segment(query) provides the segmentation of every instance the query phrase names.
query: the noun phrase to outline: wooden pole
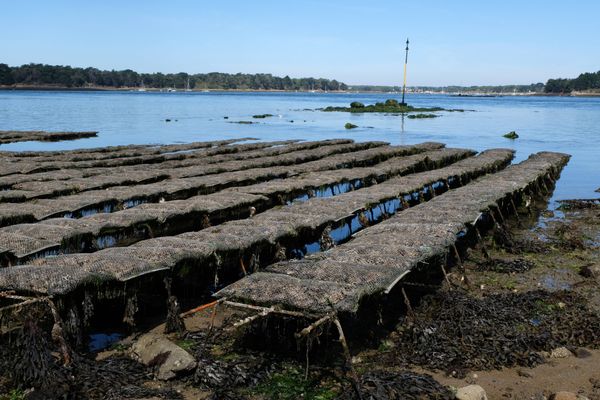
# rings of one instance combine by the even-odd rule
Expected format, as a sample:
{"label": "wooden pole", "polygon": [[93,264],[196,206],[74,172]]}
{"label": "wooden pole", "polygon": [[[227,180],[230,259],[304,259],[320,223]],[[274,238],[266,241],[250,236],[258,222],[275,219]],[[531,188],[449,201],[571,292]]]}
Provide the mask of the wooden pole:
{"label": "wooden pole", "polygon": [[353,387],[356,393],[359,400],[363,400],[362,394],[360,390],[360,382],[357,374],[353,366],[352,361],[351,354],[340,322],[336,314],[333,319],[333,321],[337,328],[340,342],[343,348],[343,350],[353,383]]}
{"label": "wooden pole", "polygon": [[407,78],[407,64],[409,45],[409,41],[407,37],[405,52],[404,74],[403,82],[402,99],[401,105],[406,106],[405,99],[406,84]]}

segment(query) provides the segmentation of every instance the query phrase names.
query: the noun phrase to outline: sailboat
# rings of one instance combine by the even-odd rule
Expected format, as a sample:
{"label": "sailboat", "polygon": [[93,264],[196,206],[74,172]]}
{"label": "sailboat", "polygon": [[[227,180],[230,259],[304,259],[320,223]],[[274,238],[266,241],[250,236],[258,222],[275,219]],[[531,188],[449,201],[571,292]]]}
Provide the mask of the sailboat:
{"label": "sailboat", "polygon": [[191,92],[192,90],[190,88],[190,80],[188,76],[186,83],[185,90],[187,92]]}
{"label": "sailboat", "polygon": [[140,85],[138,89],[138,92],[145,92],[146,90],[143,79],[141,79]]}

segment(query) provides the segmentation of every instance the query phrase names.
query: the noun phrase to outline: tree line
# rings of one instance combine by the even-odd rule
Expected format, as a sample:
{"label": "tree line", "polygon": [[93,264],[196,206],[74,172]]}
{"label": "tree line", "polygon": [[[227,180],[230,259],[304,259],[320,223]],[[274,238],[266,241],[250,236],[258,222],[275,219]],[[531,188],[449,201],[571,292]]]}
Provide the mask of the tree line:
{"label": "tree line", "polygon": [[99,87],[122,88],[139,88],[214,89],[286,90],[320,90],[329,91],[344,90],[348,88],[346,84],[333,80],[318,78],[300,78],[280,77],[269,74],[232,74],[215,72],[203,74],[190,74],[182,72],[173,74],[153,73],[139,73],[129,69],[123,70],[100,70],[92,67],[84,68],[39,64],[28,64],[13,67],[0,63],[0,85],[55,86],[74,88]]}
{"label": "tree line", "polygon": [[582,73],[577,78],[571,79],[557,78],[559,79],[549,79],[545,86],[545,93],[570,93],[573,91],[600,90],[600,71],[593,73]]}

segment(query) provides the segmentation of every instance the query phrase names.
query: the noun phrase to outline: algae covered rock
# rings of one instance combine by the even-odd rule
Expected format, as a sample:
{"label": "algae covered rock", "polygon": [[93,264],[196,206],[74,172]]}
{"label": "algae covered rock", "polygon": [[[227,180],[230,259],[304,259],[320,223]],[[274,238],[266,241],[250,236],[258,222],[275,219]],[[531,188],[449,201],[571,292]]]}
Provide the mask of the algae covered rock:
{"label": "algae covered rock", "polygon": [[348,122],[344,125],[345,129],[353,129],[359,127],[356,125]]}
{"label": "algae covered rock", "polygon": [[423,119],[434,118],[439,117],[439,115],[428,113],[420,113],[416,114],[411,114],[407,116],[407,118],[412,119]]}
{"label": "algae covered rock", "polygon": [[162,335],[153,333],[149,333],[140,337],[133,345],[131,349],[131,357],[147,366],[153,367],[157,369],[156,375],[158,379],[167,380],[174,378],[179,374],[192,371],[197,365],[196,361],[193,356],[180,347],[175,344]]}
{"label": "algae covered rock", "polygon": [[516,140],[519,136],[515,131],[511,131],[511,132],[504,134],[503,137],[514,140],[515,138]]}
{"label": "algae covered rock", "polygon": [[350,107],[355,109],[358,108],[363,108],[366,106],[363,103],[355,101],[350,104]]}

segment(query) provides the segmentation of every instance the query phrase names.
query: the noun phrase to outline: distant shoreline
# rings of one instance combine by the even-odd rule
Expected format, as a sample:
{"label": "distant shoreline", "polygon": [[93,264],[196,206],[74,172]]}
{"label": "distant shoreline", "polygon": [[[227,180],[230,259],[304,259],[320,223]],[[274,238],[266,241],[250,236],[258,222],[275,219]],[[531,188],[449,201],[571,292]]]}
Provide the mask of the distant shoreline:
{"label": "distant shoreline", "polygon": [[[169,92],[169,88],[146,88],[142,90],[138,87],[106,87],[102,86],[86,87],[73,87],[46,85],[48,86],[39,85],[25,86],[21,85],[15,86],[0,85],[0,91],[53,91],[94,92],[114,92],[118,91],[129,92],[138,92],[165,93],[174,92],[178,93],[185,92],[238,92],[242,93],[263,92],[267,93],[271,92],[276,93],[316,93],[320,94],[333,93],[351,94],[356,93],[372,93],[396,95],[400,93],[395,92],[377,91],[349,90],[326,91],[318,90],[313,91],[305,90],[256,89],[191,89],[187,91],[183,89],[177,89]],[[467,98],[472,97],[476,98],[483,97],[511,97],[522,96],[531,97],[535,96],[546,97],[600,97],[600,92],[573,92],[568,94],[546,93],[496,93],[492,92],[488,93],[472,92],[417,92],[407,91],[408,94],[440,94]]]}

